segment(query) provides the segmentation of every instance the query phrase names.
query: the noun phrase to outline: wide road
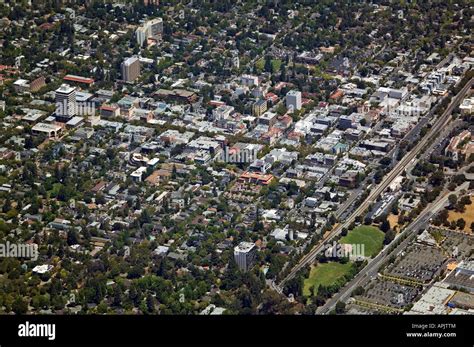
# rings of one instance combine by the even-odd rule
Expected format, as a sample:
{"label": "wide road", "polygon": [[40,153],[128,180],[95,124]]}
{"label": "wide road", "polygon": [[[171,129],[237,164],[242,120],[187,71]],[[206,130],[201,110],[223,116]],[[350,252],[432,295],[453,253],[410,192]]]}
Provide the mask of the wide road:
{"label": "wide road", "polygon": [[332,231],[323,239],[307,254],[296,264],[290,272],[278,285],[278,292],[281,292],[286,282],[294,277],[296,273],[306,266],[313,263],[320,252],[324,249],[324,245],[329,242],[341,233],[343,228],[347,228],[355,221],[356,217],[361,216],[367,209],[393,181],[396,177],[400,175],[410,163],[423,149],[432,139],[436,137],[443,128],[448,124],[451,119],[451,113],[461,102],[466,94],[471,88],[474,78],[471,78],[457,95],[453,97],[449,105],[443,113],[435,122],[432,127],[424,137],[415,145],[413,149],[404,156],[392,170],[392,171],[383,178],[382,182],[371,191],[365,201],[348,217],[346,221],[342,223]]}

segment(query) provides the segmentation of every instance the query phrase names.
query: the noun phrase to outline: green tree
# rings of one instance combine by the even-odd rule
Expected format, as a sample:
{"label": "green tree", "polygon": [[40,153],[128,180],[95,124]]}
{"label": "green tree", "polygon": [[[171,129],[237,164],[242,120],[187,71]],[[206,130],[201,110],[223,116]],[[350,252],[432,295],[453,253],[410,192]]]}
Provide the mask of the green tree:
{"label": "green tree", "polygon": [[146,305],[147,309],[150,314],[155,312],[155,304],[153,296],[150,294],[148,294],[146,300]]}
{"label": "green tree", "polygon": [[457,196],[454,194],[450,194],[448,197],[449,202],[451,207],[454,207],[456,205],[457,201]]}
{"label": "green tree", "polygon": [[22,315],[27,313],[28,309],[28,303],[19,296],[17,296],[12,305],[12,310],[17,314]]}
{"label": "green tree", "polygon": [[337,314],[341,314],[345,313],[346,304],[344,302],[338,301],[336,304],[335,310]]}
{"label": "green tree", "polygon": [[460,229],[464,229],[464,228],[466,224],[465,220],[462,218],[458,219],[456,222],[456,226]]}
{"label": "green tree", "polygon": [[395,232],[391,229],[385,233],[384,242],[385,245],[389,244],[395,237]]}
{"label": "green tree", "polygon": [[380,226],[380,229],[385,233],[389,231],[391,227],[389,222],[386,217],[385,217]]}
{"label": "green tree", "polygon": [[12,204],[9,196],[7,196],[5,200],[4,204],[2,208],[2,212],[5,213],[9,212],[12,208]]}

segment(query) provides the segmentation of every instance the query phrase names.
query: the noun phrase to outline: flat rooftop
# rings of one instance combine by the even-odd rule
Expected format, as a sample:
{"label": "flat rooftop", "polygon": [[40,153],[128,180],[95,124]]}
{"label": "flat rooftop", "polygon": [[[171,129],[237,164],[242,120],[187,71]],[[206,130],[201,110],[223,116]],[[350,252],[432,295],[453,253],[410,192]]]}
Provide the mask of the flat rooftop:
{"label": "flat rooftop", "polygon": [[249,252],[255,245],[254,243],[250,242],[242,242],[237,246],[236,246],[234,250],[236,251],[243,252]]}
{"label": "flat rooftop", "polygon": [[75,89],[75,88],[70,86],[66,84],[62,84],[56,91],[56,93],[67,94],[68,94],[72,93]]}
{"label": "flat rooftop", "polygon": [[38,123],[32,127],[32,130],[35,131],[41,131],[46,132],[53,131],[57,131],[61,129],[61,126],[53,124],[47,123]]}

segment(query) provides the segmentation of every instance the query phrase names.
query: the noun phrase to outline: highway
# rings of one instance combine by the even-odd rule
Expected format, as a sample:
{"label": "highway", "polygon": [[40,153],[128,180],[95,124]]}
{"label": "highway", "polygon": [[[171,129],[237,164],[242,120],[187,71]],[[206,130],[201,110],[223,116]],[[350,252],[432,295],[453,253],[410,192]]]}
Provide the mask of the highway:
{"label": "highway", "polygon": [[308,254],[304,255],[300,261],[296,264],[290,272],[279,284],[271,287],[279,287],[277,292],[282,292],[285,283],[296,275],[296,273],[307,265],[312,264],[326,243],[329,242],[340,234],[343,228],[348,228],[351,223],[355,221],[356,217],[361,216],[373,201],[375,201],[386,188],[392,183],[394,179],[402,173],[410,163],[423,149],[432,139],[437,137],[439,133],[451,120],[451,114],[454,108],[458,106],[466,94],[471,88],[474,78],[471,78],[458,94],[452,98],[451,102],[441,116],[436,120],[431,128],[425,136],[415,145],[413,149],[404,156],[392,170],[389,174],[386,175],[380,184],[373,189],[363,203],[342,223],[332,231],[313,248]]}

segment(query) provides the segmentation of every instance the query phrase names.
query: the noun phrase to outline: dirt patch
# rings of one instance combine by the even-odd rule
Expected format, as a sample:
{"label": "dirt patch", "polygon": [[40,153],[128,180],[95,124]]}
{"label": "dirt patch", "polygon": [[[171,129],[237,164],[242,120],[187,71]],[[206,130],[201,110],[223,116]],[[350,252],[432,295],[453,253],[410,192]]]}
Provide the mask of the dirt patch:
{"label": "dirt patch", "polygon": [[400,227],[400,225],[398,223],[398,215],[395,215],[391,213],[391,214],[388,215],[387,220],[389,221],[390,225],[391,228],[395,231],[399,231]]}
{"label": "dirt patch", "polygon": [[465,205],[465,211],[461,213],[454,211],[449,211],[449,214],[448,218],[449,222],[456,221],[461,218],[465,219],[466,224],[464,228],[464,231],[468,233],[472,233],[471,229],[471,225],[474,221],[474,196],[470,196],[471,201],[471,205]]}

